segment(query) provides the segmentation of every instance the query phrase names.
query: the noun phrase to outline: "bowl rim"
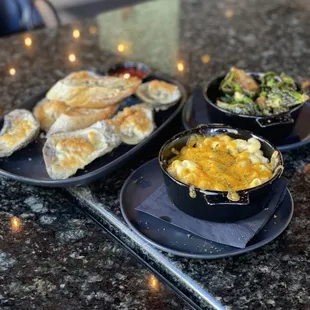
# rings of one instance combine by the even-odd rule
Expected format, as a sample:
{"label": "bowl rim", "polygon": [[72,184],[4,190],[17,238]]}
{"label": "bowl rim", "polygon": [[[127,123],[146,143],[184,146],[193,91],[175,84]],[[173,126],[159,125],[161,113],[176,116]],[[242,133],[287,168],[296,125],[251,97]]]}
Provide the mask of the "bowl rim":
{"label": "bowl rim", "polygon": [[145,76],[141,79],[144,79],[148,77],[151,73],[151,68],[150,70],[149,66],[142,62],[130,61],[123,61],[125,62],[120,62],[116,63],[109,67],[107,71],[108,75],[109,75],[115,70],[121,68],[125,68],[123,69],[130,68],[134,68],[142,71],[145,72]]}
{"label": "bowl rim", "polygon": [[[237,116],[242,118],[259,119],[266,119],[274,117],[279,117],[290,114],[303,107],[303,106],[309,99],[305,100],[304,102],[293,107],[288,111],[287,112],[283,112],[266,116],[258,115],[248,115],[235,113],[224,109],[217,106],[217,104],[212,101],[208,96],[207,94],[208,90],[213,83],[217,80],[222,81],[225,77],[227,73],[225,75],[221,75],[209,81],[205,87],[203,87],[203,96],[206,102],[216,109],[224,113],[228,114],[232,116]],[[260,72],[250,71],[245,70],[249,75],[254,76],[260,76],[266,73]],[[300,88],[300,84],[296,83],[295,84]]]}
{"label": "bowl rim", "polygon": [[241,195],[246,194],[252,191],[259,190],[267,185],[272,183],[281,177],[283,173],[284,169],[284,162],[282,154],[276,147],[267,140],[261,136],[254,133],[250,131],[236,128],[232,127],[228,125],[220,124],[211,124],[209,125],[201,125],[195,128],[188,130],[183,131],[175,135],[166,141],[162,146],[159,152],[158,157],[159,164],[164,174],[170,178],[174,182],[180,186],[189,188],[187,190],[193,189],[197,192],[204,194],[217,195],[227,195],[230,191],[219,191],[213,190],[203,189],[196,187],[190,186],[178,180],[168,173],[168,172],[164,167],[164,163],[161,159],[163,152],[167,148],[169,144],[187,135],[191,135],[195,133],[200,130],[209,129],[223,129],[232,130],[238,133],[245,133],[250,134],[253,138],[257,138],[262,141],[266,144],[273,149],[273,153],[278,151],[278,156],[280,161],[278,165],[283,167],[280,172],[274,175],[271,179],[266,182],[254,187],[246,189],[233,191]]}

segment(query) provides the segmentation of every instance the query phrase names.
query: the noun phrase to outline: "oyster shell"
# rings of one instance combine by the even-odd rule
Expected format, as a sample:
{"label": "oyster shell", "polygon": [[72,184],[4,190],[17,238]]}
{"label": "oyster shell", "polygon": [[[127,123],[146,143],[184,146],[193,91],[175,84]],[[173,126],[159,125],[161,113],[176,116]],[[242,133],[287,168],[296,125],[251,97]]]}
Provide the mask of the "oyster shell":
{"label": "oyster shell", "polygon": [[141,84],[138,88],[136,95],[142,100],[146,103],[150,104],[156,111],[162,110],[166,110],[174,105],[178,102],[181,97],[181,93],[177,85],[158,80],[154,80],[149,82]]}
{"label": "oyster shell", "polygon": [[121,111],[116,114],[112,119],[108,121],[117,131],[120,135],[123,142],[127,144],[134,145],[139,143],[152,133],[156,127],[154,120],[154,114],[152,108],[146,104],[138,104],[130,107],[126,107]]}
{"label": "oyster shell", "polygon": [[40,129],[40,124],[35,118],[32,113],[27,110],[23,109],[16,109],[4,116],[4,123],[2,128],[0,132],[0,157],[7,157],[11,155],[16,151],[20,149],[25,147],[35,139],[39,133]]}
{"label": "oyster shell", "polygon": [[49,136],[43,148],[43,155],[47,171],[49,175],[52,179],[65,179],[75,174],[78,169],[82,169],[87,165],[97,158],[102,156],[110,152],[121,143],[121,139],[118,133],[113,128],[104,121],[100,121],[88,128],[66,133],[59,133]]}

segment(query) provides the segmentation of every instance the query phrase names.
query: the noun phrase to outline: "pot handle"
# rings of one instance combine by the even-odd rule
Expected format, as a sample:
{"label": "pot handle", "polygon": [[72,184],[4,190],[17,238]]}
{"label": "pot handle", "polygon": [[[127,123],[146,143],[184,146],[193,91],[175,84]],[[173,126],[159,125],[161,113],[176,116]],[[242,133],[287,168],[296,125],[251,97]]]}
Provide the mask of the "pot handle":
{"label": "pot handle", "polygon": [[204,195],[204,198],[207,204],[210,205],[221,205],[225,204],[232,205],[247,205],[250,203],[249,194],[248,192],[244,192],[246,193],[238,194],[240,198],[238,201],[233,201],[229,199],[228,198],[226,194],[210,195]]}
{"label": "pot handle", "polygon": [[290,124],[294,123],[294,119],[292,117],[290,113],[284,113],[286,114],[282,114],[268,117],[260,118],[256,118],[256,122],[258,123],[260,127],[264,128],[273,126],[281,124]]}
{"label": "pot handle", "polygon": [[198,124],[196,127],[196,128],[207,127],[210,125],[211,125],[211,127],[217,128],[226,127],[233,128],[229,125],[228,125],[221,123],[214,123],[210,124]]}

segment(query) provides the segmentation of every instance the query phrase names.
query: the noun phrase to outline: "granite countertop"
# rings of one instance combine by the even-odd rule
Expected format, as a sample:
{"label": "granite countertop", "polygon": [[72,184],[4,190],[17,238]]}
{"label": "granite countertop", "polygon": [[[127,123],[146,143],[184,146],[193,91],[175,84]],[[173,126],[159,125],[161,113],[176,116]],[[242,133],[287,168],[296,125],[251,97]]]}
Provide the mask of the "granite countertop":
{"label": "granite countertop", "polygon": [[[33,232],[29,237],[8,234],[9,228],[2,225],[1,255],[0,268],[5,269],[5,276],[0,275],[0,280],[6,292],[3,300],[7,300],[7,307],[12,307],[15,286],[30,305],[39,303],[42,298],[37,287],[43,287],[49,297],[48,287],[56,287],[50,293],[55,302],[74,296],[91,296],[82,298],[79,305],[94,307],[100,304],[95,295],[103,296],[100,302],[108,302],[115,297],[115,287],[108,287],[104,275],[124,286],[124,294],[133,302],[135,296],[142,298],[148,294],[141,288],[131,290],[130,284],[121,284],[112,266],[110,275],[105,261],[125,262],[132,266],[132,273],[118,272],[128,278],[138,279],[140,270],[145,277],[149,273],[127,255],[125,251],[75,209],[71,210],[73,204],[95,217],[102,226],[133,251],[141,259],[168,281],[179,293],[188,296],[196,307],[224,309],[310,309],[309,291],[310,287],[309,266],[310,252],[308,228],[310,217],[310,177],[304,170],[310,159],[309,146],[284,154],[286,168],[285,175],[289,181],[289,188],[295,201],[295,211],[293,219],[287,230],[276,240],[260,249],[242,256],[211,261],[188,259],[166,254],[141,241],[126,225],[121,216],[119,208],[119,192],[124,181],[135,168],[156,155],[161,142],[157,142],[153,147],[110,176],[93,184],[68,190],[66,194],[58,190],[39,189],[2,179],[1,199],[11,201],[1,208],[1,221],[8,222],[12,215],[35,214],[22,220],[26,222],[24,233],[29,230]],[[310,78],[310,44],[307,31],[310,25],[310,8],[306,0],[290,1],[286,0],[264,1],[258,0],[240,1],[234,0],[210,1],[186,0],[158,0],[100,15],[95,19],[54,29],[28,33],[32,40],[32,46],[24,46],[25,34],[1,40],[0,56],[2,105],[5,112],[28,98],[52,85],[56,80],[74,70],[85,69],[104,71],[112,64],[124,59],[139,60],[147,63],[156,71],[175,77],[190,89],[203,85],[214,76],[222,74],[232,65],[244,67],[254,71],[285,71],[300,80]],[[175,306],[166,304],[153,309],[175,309],[181,301],[170,292],[164,302],[176,300]],[[48,210],[41,213],[35,211],[38,203],[33,200],[20,206],[20,201],[25,201],[28,196],[37,198]],[[84,256],[81,252],[98,259],[86,262],[83,270],[75,267],[82,261],[71,256]],[[55,266],[56,276],[42,276],[50,272],[40,257],[48,256],[50,266]],[[103,278],[99,285],[86,280],[99,274]],[[131,304],[119,305],[119,309],[136,309]],[[68,269],[68,277],[58,275],[62,268]],[[80,35],[77,39],[72,36],[73,29],[79,29]],[[30,249],[38,247],[42,253],[36,252],[33,259]],[[30,283],[25,293],[21,287],[23,282]],[[39,275],[36,276],[33,264],[39,266]],[[29,267],[30,275],[21,268],[25,265]],[[100,261],[105,268],[97,273]],[[13,244],[18,244],[22,250],[17,251]],[[179,129],[175,126],[166,136]],[[142,305],[139,309],[152,309]],[[15,302],[23,300],[15,296]],[[64,285],[63,290],[55,289]],[[163,291],[169,291],[163,285]],[[73,300],[78,303],[79,297]]]}
{"label": "granite countertop", "polygon": [[168,307],[172,309],[189,308],[173,291],[163,284],[151,273],[135,259],[119,244],[83,214],[61,193],[52,189],[44,189],[28,186],[17,182],[0,179],[0,197],[1,201],[0,216],[0,308],[4,310],[37,309],[164,309]]}

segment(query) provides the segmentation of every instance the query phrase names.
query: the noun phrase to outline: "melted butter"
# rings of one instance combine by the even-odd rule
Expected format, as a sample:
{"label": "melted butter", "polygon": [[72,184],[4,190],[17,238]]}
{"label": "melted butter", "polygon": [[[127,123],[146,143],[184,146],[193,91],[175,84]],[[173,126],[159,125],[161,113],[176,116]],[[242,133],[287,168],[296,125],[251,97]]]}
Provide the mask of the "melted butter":
{"label": "melted butter", "polygon": [[273,167],[269,162],[264,164],[260,161],[257,162],[257,157],[247,149],[238,153],[237,145],[235,140],[226,135],[221,135],[210,137],[195,135],[189,139],[187,145],[182,148],[179,154],[175,157],[167,169],[170,174],[178,180],[188,185],[207,190],[227,191],[232,192],[250,188],[254,186],[251,182],[255,179],[259,179],[263,183],[272,178],[272,173]]}
{"label": "melted butter", "polygon": [[7,147],[12,148],[16,147],[19,144],[28,137],[28,136],[31,132],[33,128],[33,124],[31,121],[25,120],[13,120],[10,127],[3,136],[0,137],[0,143],[5,143]]}

